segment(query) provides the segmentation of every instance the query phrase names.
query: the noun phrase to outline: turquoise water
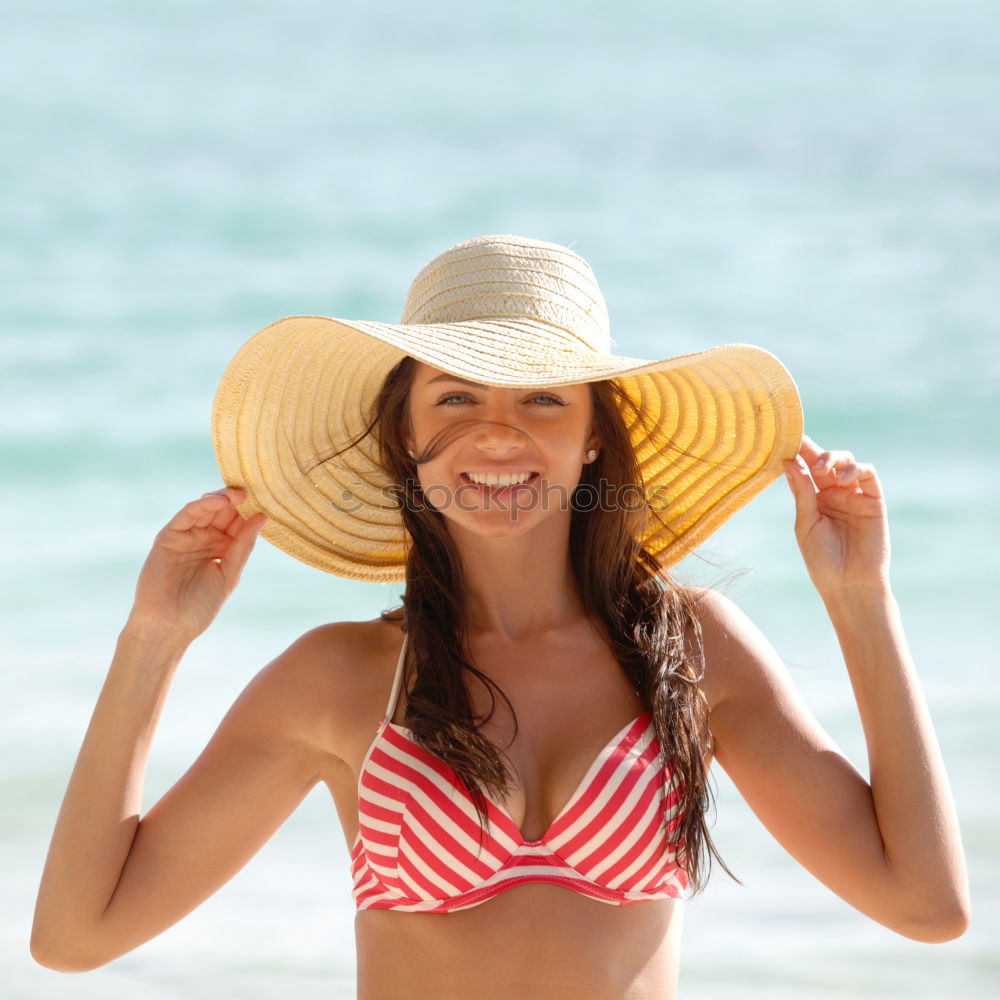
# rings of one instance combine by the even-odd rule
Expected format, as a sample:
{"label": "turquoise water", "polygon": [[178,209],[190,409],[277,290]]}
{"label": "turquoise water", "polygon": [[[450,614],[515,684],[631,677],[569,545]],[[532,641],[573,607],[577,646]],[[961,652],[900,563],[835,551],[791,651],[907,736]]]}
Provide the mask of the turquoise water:
{"label": "turquoise water", "polygon": [[[688,911],[681,991],[690,1000],[739,998],[992,996],[1000,982],[1000,808],[994,795],[999,694],[995,637],[998,465],[995,454],[1000,366],[1000,43],[996,4],[873,0],[863,6],[781,2],[424,4],[194,3],[151,5],[13,0],[6,5],[0,51],[0,271],[3,665],[0,974],[5,996],[64,998],[352,997],[353,947],[346,850],[329,801],[316,792],[242,874],[179,927],[102,971],[70,978],[34,967],[26,953],[31,906],[55,812],[146,550],[157,528],[187,499],[217,485],[207,420],[217,377],[242,340],[273,319],[297,312],[395,320],[411,277],[433,254],[470,235],[507,231],[572,245],[594,265],[610,306],[620,352],[657,358],[727,342],[755,342],[781,356],[800,384],[811,436],[876,463],[891,503],[894,581],[961,810],[974,891],[974,924],[964,939],[938,947],[909,943],[859,916],[786,858],[720,774],[716,841],[746,887],[718,878]],[[304,630],[324,620],[376,615],[399,590],[326,578],[262,544],[231,603],[184,663],[157,739],[146,792],[149,804],[187,767],[248,677]],[[706,581],[750,568],[729,589],[779,650],[821,722],[864,770],[863,742],[834,637],[797,555],[784,483],[777,483],[705,546],[718,568],[692,562],[681,574]]]}

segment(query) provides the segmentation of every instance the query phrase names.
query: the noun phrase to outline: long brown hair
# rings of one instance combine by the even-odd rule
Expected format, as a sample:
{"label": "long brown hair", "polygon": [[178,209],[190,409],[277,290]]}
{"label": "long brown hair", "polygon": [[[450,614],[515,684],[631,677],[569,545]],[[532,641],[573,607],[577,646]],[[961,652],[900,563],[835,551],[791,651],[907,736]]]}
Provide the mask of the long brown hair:
{"label": "long brown hair", "polygon": [[[691,598],[642,545],[646,517],[656,516],[645,503],[574,503],[570,527],[570,555],[576,585],[586,613],[608,641],[630,684],[652,715],[664,766],[678,781],[680,821],[668,834],[693,890],[703,888],[713,857],[728,872],[710,837],[706,818],[712,804],[707,761],[711,746],[705,698],[699,684],[702,672],[701,629]],[[468,659],[461,561],[442,514],[422,498],[414,462],[429,458],[433,442],[415,459],[407,452],[408,402],[415,362],[407,356],[389,373],[375,402],[367,431],[375,436],[382,466],[398,488],[397,499],[409,540],[403,608],[385,613],[384,618],[403,621],[409,637],[404,683],[409,689],[405,721],[417,743],[447,763],[464,783],[485,826],[488,817],[484,790],[501,801],[510,792],[510,776],[496,747],[477,728],[494,714],[497,695],[506,702],[517,725],[514,709],[498,685]],[[650,424],[640,405],[612,381],[591,383],[594,434],[601,442],[598,460],[586,465],[578,491],[617,490],[619,496],[641,496],[642,477],[622,412]],[[485,717],[474,715],[465,679],[466,670],[481,680],[490,696],[490,710]]]}

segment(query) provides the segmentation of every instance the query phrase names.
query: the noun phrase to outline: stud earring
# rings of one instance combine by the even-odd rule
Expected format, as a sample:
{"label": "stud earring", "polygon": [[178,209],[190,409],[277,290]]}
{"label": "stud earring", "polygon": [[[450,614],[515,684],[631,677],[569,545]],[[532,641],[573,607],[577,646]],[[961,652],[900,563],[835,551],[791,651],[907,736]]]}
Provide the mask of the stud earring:
{"label": "stud earring", "polygon": [[407,453],[411,459],[415,459],[415,454],[413,450],[407,449]]}
{"label": "stud earring", "polygon": [[586,455],[588,461],[593,462],[598,457],[598,452],[594,449],[589,449]]}

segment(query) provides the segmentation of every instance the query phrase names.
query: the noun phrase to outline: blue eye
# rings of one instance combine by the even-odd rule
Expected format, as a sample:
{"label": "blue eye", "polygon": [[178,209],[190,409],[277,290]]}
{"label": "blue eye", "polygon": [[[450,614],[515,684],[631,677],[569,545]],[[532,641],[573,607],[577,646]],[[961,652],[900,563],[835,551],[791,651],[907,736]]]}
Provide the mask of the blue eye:
{"label": "blue eye", "polygon": [[[460,392],[454,392],[443,396],[437,401],[436,406],[453,406],[475,402],[469,394]],[[527,398],[526,402],[539,404],[545,407],[567,405],[564,401],[549,393],[538,393]]]}

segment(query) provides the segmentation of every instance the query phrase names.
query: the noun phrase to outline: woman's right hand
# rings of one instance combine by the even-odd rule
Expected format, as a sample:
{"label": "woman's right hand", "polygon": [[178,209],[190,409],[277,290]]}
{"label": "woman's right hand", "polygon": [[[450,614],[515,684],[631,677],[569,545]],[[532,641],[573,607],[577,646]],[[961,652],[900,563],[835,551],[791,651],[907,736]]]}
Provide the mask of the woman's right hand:
{"label": "woman's right hand", "polygon": [[206,494],[184,506],[159,533],[139,575],[134,603],[126,628],[137,637],[157,641],[168,638],[190,642],[208,628],[236,586],[266,518],[262,513],[245,520],[235,506],[245,501],[245,494],[238,489],[224,488]]}

